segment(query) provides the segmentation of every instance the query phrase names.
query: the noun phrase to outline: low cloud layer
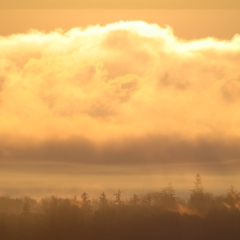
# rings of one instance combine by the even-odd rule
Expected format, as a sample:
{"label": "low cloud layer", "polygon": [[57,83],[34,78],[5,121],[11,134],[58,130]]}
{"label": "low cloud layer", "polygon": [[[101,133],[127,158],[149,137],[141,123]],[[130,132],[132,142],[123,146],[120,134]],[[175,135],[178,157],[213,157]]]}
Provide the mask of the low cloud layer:
{"label": "low cloud layer", "polygon": [[239,109],[240,97],[240,36],[236,35],[230,42],[211,38],[188,41],[177,38],[170,27],[163,28],[159,26],[142,22],[120,22],[103,26],[92,26],[86,29],[76,28],[66,32],[58,31],[46,33],[33,30],[29,33],[0,38],[0,132],[1,138],[0,159],[6,159],[71,160],[89,163],[127,163],[192,161],[201,162],[222,162],[239,159],[240,119]]}

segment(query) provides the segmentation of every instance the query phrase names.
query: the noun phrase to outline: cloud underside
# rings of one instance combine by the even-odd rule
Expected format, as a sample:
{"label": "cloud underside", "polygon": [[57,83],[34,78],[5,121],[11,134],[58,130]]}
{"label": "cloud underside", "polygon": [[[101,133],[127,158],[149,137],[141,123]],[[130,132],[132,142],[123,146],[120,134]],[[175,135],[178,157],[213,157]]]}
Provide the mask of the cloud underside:
{"label": "cloud underside", "polygon": [[25,141],[24,143],[10,144],[3,139],[1,141],[0,158],[2,161],[6,160],[14,162],[16,161],[31,162],[33,163],[38,161],[51,163],[77,163],[97,165],[121,165],[144,164],[177,165],[181,164],[187,166],[196,167],[201,166],[206,169],[220,171],[237,171],[240,165],[240,151],[239,146],[240,142],[240,138],[228,139],[220,138],[216,139],[202,138],[193,141],[171,137],[153,136],[148,136],[141,138],[126,138],[116,141],[106,142],[100,145],[86,139],[80,138],[73,138],[65,140],[58,140],[54,139],[42,142],[38,144],[31,141]]}
{"label": "cloud underside", "polygon": [[162,28],[157,25],[140,22],[121,22],[103,26],[92,26],[86,29],[76,28],[66,32],[59,30],[45,34],[34,30],[29,33],[0,38],[0,132],[1,138],[0,159],[18,159],[71,160],[87,163],[107,163],[164,162],[191,161],[216,163],[239,158],[240,116],[239,112],[240,94],[240,36],[236,35],[231,41],[226,41],[209,38],[191,41],[186,41],[175,36],[170,27]]}

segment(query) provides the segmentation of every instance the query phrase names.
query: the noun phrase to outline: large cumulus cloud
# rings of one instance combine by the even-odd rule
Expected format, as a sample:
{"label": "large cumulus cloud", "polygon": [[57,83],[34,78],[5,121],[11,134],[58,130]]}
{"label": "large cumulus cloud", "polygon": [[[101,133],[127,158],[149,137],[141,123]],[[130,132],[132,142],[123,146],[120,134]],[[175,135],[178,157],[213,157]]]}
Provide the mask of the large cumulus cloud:
{"label": "large cumulus cloud", "polygon": [[[240,134],[240,116],[239,112],[240,92],[240,36],[236,35],[231,41],[218,40],[213,38],[186,41],[176,37],[170,27],[163,28],[157,25],[140,22],[120,22],[103,26],[91,26],[86,29],[74,28],[67,32],[61,30],[45,33],[33,30],[25,34],[19,34],[0,38],[0,125],[1,143],[0,154],[1,158],[67,159],[67,156],[79,161],[108,163],[113,161],[122,162],[166,161],[170,162],[175,159],[195,159],[199,161],[235,159],[240,157],[237,145]],[[219,154],[218,147],[222,149],[223,155]]]}

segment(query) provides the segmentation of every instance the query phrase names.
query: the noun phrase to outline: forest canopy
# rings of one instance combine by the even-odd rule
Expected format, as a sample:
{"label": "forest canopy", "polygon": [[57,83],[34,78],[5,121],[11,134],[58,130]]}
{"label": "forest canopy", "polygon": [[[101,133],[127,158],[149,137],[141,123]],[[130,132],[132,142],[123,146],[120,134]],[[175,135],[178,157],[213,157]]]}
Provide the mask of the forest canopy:
{"label": "forest canopy", "polygon": [[190,192],[189,198],[183,199],[176,196],[173,186],[170,184],[159,191],[142,194],[135,194],[129,199],[124,198],[119,188],[113,196],[107,196],[105,192],[101,193],[98,199],[91,199],[88,193],[85,190],[80,197],[64,198],[53,196],[36,200],[29,197],[17,198],[13,198],[5,196],[0,196],[0,240],[20,239],[48,239],[84,239],[88,240],[101,239],[180,239],[188,240],[203,239],[239,239],[240,235],[239,222],[240,224],[240,193],[231,185],[227,193],[216,196],[205,191],[200,174],[197,173],[194,185]]}

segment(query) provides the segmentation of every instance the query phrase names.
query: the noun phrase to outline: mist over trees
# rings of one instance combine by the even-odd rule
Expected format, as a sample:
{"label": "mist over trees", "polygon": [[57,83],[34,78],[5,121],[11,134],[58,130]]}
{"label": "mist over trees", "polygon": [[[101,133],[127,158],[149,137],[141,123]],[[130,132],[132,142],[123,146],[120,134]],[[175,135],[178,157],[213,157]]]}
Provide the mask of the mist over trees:
{"label": "mist over trees", "polygon": [[29,197],[21,198],[14,198],[3,196],[0,197],[0,240],[38,240],[42,239],[51,240],[79,239],[92,240],[98,239],[105,240],[155,240],[159,239],[168,240],[191,240],[214,239],[223,240],[228,239],[235,240],[240,239],[240,193],[231,185],[227,193],[217,196],[205,191],[200,174],[197,174],[188,199],[180,199],[176,194],[171,183],[159,191],[142,194],[133,194],[131,198],[127,199],[123,198],[121,190],[117,189],[116,193],[109,197],[104,191],[100,194],[98,199],[92,200],[86,191],[83,192],[80,197],[64,198],[53,196],[37,201]]}

